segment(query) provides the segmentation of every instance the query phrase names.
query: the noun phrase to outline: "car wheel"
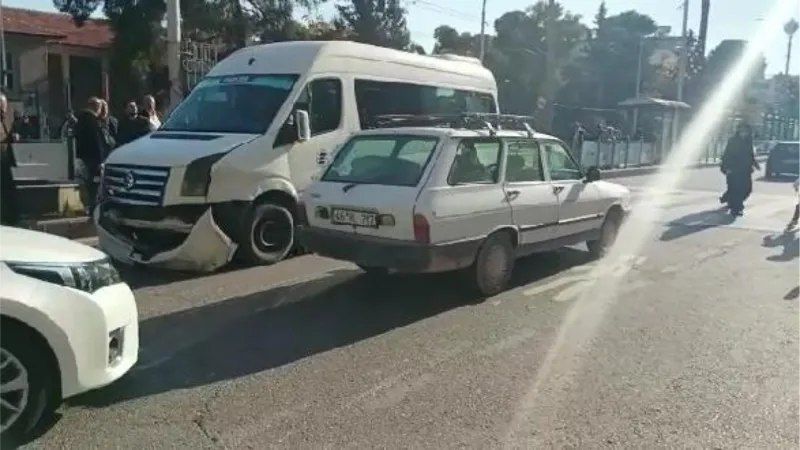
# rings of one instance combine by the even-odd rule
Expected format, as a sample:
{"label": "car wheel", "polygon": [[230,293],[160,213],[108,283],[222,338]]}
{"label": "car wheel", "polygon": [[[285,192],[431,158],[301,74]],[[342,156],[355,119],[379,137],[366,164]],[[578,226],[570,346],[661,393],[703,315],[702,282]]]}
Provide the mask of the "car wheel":
{"label": "car wheel", "polygon": [[285,207],[273,204],[262,203],[254,205],[248,215],[247,219],[244,223],[247,228],[244,230],[243,237],[240,241],[239,251],[241,259],[251,265],[267,265],[276,263],[287,257],[294,248],[295,226],[293,214]]}
{"label": "car wheel", "polygon": [[42,348],[41,338],[29,330],[12,322],[3,322],[0,339],[0,406],[0,438],[3,448],[14,448],[26,442],[44,417],[50,416],[58,405],[58,375],[47,357],[50,353],[49,348]]}
{"label": "car wheel", "polygon": [[477,254],[475,261],[470,269],[477,291],[484,296],[496,295],[504,290],[511,277],[515,262],[514,246],[508,233],[500,232],[489,236],[482,244]]}
{"label": "car wheel", "polygon": [[605,256],[613,245],[617,237],[620,225],[620,215],[613,209],[606,217],[600,229],[600,238],[596,240],[587,241],[587,246],[592,258],[598,259]]}

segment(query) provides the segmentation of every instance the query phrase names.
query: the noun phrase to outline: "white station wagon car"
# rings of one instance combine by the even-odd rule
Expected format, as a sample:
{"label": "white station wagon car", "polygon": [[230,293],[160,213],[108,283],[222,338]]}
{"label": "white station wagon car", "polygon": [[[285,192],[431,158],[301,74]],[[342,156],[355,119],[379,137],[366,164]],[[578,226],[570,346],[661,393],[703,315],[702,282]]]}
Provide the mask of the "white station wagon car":
{"label": "white station wagon car", "polygon": [[3,448],[14,448],[32,436],[41,420],[54,410],[62,400],[111,383],[123,376],[137,362],[139,345],[137,305],[131,289],[123,281],[104,253],[85,245],[57,236],[24,229],[2,226],[0,230],[0,384],[0,436]]}
{"label": "white station wagon car", "polygon": [[495,115],[470,115],[457,118],[433,118],[388,117],[379,129],[356,132],[343,144],[321,176],[303,194],[299,214],[299,240],[306,249],[322,256],[353,262],[369,273],[422,273],[467,269],[480,294],[493,295],[505,289],[517,257],[587,241],[589,250],[599,258],[613,242],[631,203],[628,188],[599,180],[600,173],[595,167],[584,173],[563,142],[554,137],[534,132],[526,123],[529,118]]}

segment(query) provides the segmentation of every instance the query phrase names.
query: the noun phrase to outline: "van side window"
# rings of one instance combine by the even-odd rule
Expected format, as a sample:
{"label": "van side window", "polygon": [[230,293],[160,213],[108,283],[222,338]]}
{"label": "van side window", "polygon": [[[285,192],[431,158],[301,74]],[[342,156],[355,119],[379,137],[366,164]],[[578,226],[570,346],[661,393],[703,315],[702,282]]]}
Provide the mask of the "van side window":
{"label": "van side window", "polygon": [[493,94],[410,83],[389,82],[355,79],[355,94],[361,127],[368,128],[375,116],[398,114],[416,115],[423,114],[459,114],[463,112],[475,112],[492,113],[496,112],[496,104]]}
{"label": "van side window", "polygon": [[448,184],[452,185],[465,184],[493,184],[498,182],[499,166],[501,154],[501,144],[498,140],[490,139],[463,139],[458,145],[455,157],[448,178]]}
{"label": "van side window", "polygon": [[279,131],[274,143],[275,147],[296,142],[297,136],[297,130],[294,121],[294,113],[298,110],[304,110],[308,112],[312,137],[338,129],[341,123],[342,115],[342,89],[341,80],[334,78],[325,78],[310,81],[300,93],[294,105],[292,112]]}
{"label": "van side window", "polygon": [[540,149],[536,142],[532,141],[517,141],[508,143],[508,154],[506,168],[506,181],[510,183],[519,182],[526,182],[545,181],[544,174],[542,168]]}
{"label": "van side window", "polygon": [[311,82],[308,90],[310,99],[309,116],[312,136],[318,135],[338,129],[341,122],[342,112],[342,85],[340,80],[335,78],[328,78],[324,79],[318,79]]}

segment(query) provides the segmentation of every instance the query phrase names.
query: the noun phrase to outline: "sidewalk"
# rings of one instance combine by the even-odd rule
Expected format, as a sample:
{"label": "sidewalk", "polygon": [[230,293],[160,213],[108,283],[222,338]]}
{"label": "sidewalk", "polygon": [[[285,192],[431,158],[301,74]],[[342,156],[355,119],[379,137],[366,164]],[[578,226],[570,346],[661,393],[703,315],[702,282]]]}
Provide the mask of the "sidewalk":
{"label": "sidewalk", "polygon": [[[86,215],[77,217],[49,219],[37,221],[29,226],[34,229],[61,236],[79,240],[88,239],[87,242],[93,242],[96,235],[93,224]],[[648,175],[656,172],[664,166],[657,165],[651,166],[642,166],[627,168],[610,169],[601,171],[602,179],[610,179],[641,175]],[[683,169],[696,169],[716,166],[720,163],[717,161],[709,161],[696,164]],[[758,161],[762,162],[767,158],[763,157],[757,157]],[[674,168],[670,170],[675,170],[678,168]]]}

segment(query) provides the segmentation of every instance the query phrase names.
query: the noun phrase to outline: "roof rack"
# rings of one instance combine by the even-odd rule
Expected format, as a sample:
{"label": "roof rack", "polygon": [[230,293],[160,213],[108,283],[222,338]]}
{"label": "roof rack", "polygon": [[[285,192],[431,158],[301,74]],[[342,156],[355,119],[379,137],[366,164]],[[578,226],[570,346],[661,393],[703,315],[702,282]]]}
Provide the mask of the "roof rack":
{"label": "roof rack", "polygon": [[448,128],[476,130],[488,130],[493,137],[497,131],[503,130],[526,131],[529,137],[533,137],[535,131],[532,125],[534,121],[534,117],[516,115],[489,113],[463,113],[446,115],[442,114],[416,115],[393,114],[373,116],[371,120],[366,124],[365,128],[372,129],[378,128],[421,127]]}

